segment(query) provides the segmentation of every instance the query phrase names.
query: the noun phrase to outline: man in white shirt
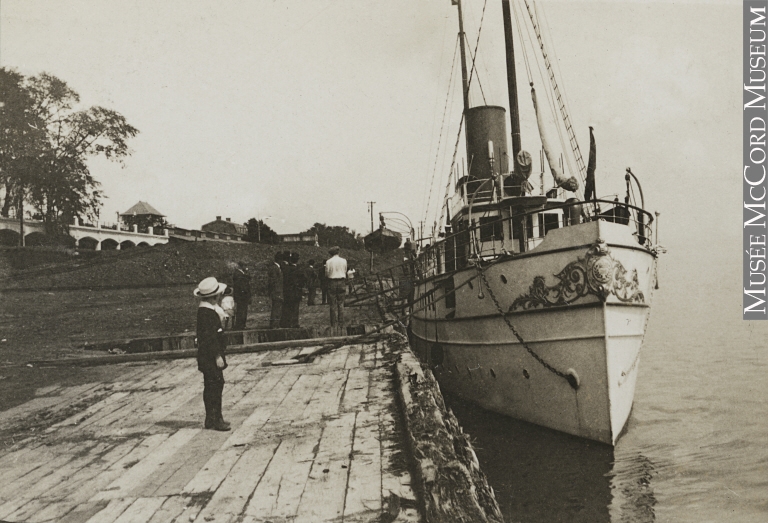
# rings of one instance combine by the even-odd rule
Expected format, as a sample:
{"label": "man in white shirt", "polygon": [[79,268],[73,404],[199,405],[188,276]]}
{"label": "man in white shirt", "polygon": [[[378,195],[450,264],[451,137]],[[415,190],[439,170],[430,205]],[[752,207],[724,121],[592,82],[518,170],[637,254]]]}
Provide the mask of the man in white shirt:
{"label": "man in white shirt", "polygon": [[346,289],[347,267],[347,261],[339,256],[340,249],[337,245],[328,250],[331,258],[325,262],[325,272],[328,284],[328,296],[330,307],[330,322],[332,328],[340,327],[344,327],[344,319],[343,314]]}

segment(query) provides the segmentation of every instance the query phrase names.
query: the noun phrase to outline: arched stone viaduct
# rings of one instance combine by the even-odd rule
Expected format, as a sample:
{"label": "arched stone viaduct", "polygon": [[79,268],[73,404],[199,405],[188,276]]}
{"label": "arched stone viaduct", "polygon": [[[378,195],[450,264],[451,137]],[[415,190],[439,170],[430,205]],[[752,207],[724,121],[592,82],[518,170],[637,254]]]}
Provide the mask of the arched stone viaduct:
{"label": "arched stone viaduct", "polygon": [[[151,226],[147,232],[139,232],[134,224],[132,230],[123,230],[120,225],[108,225],[97,223],[93,225],[83,225],[77,219],[75,224],[69,226],[69,234],[75,241],[78,248],[96,250],[117,250],[141,246],[151,246],[169,243],[169,232],[166,228],[157,235]],[[18,245],[20,230],[19,219],[0,217],[0,244],[11,245]],[[32,220],[24,220],[24,232],[25,244],[33,244],[44,237],[44,227],[42,221]]]}

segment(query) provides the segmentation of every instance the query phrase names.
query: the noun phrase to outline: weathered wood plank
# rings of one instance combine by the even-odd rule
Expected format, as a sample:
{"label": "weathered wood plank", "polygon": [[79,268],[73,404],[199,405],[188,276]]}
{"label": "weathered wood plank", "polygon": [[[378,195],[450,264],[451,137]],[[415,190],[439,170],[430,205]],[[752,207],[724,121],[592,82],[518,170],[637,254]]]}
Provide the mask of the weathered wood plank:
{"label": "weathered wood plank", "polygon": [[148,497],[167,496],[179,494],[182,490],[203,467],[228,438],[229,433],[207,430],[201,430],[167,462],[156,470],[142,485],[135,493],[139,496]]}
{"label": "weathered wood plank", "polygon": [[61,523],[83,523],[87,521],[97,513],[103,510],[109,503],[109,501],[103,500],[103,501],[84,503],[79,505],[62,517],[58,519],[51,519],[50,522]]}
{"label": "weathered wood plank", "polygon": [[[41,463],[36,466],[26,474],[15,480],[5,484],[0,487],[0,499],[9,500],[19,508],[18,502],[22,493],[32,488],[46,476],[52,473],[59,468],[64,466],[76,457],[77,452],[87,451],[95,446],[96,442],[88,442],[68,445],[61,447],[61,452],[55,453],[50,460]],[[6,503],[0,506],[0,518],[6,517],[11,513],[7,511]]]}
{"label": "weathered wood plank", "polygon": [[362,354],[364,347],[365,346],[360,344],[350,346],[348,356],[345,362],[344,368],[351,369],[359,367],[361,362]]}
{"label": "weathered wood plank", "polygon": [[121,499],[115,499],[109,502],[103,509],[96,513],[85,522],[88,523],[112,523],[136,500],[133,498],[125,498]]}
{"label": "weathered wood plank", "polygon": [[214,518],[217,523],[221,521],[232,521],[242,513],[248,500],[260,481],[263,474],[275,453],[280,441],[272,439],[247,449],[235,464],[226,478],[216,490],[213,496],[200,513],[197,519],[209,521],[205,518]]}
{"label": "weathered wood plank", "polygon": [[381,453],[379,438],[379,419],[377,414],[363,411],[357,414],[352,449],[352,458],[350,463],[349,478],[344,508],[343,520],[351,522],[366,522],[376,519],[382,511]]}
{"label": "weathered wood plank", "polygon": [[344,395],[341,406],[342,412],[359,410],[363,408],[367,402],[369,383],[369,370],[359,367],[355,367],[349,370],[349,377],[345,386]]}
{"label": "weathered wood plank", "polygon": [[283,399],[270,417],[264,428],[265,431],[280,431],[282,426],[290,423],[301,416],[321,380],[321,376],[313,374],[304,374],[297,372],[298,378],[289,392],[285,395]]}
{"label": "weathered wood plank", "polygon": [[121,442],[104,455],[92,461],[76,473],[41,495],[39,499],[44,500],[49,503],[45,508],[34,514],[30,521],[58,521],[84,501],[87,497],[78,496],[82,491],[83,486],[107,468],[125,456],[136,447],[137,440]]}
{"label": "weathered wood plank", "polygon": [[344,369],[326,370],[322,375],[321,380],[301,415],[294,419],[292,424],[297,427],[317,423],[324,418],[330,416],[338,415],[342,395],[348,376],[348,372]]}
{"label": "weathered wood plank", "polygon": [[329,352],[331,353],[324,354],[319,358],[318,365],[320,370],[343,368],[346,362],[346,360],[349,354],[349,346],[344,346]]}
{"label": "weathered wood plank", "polygon": [[289,438],[282,441],[257,487],[244,513],[255,520],[274,519],[281,520],[293,517],[296,513],[312,464],[315,453],[315,449],[319,442],[322,431],[319,427],[307,430],[301,437]]}
{"label": "weathered wood plank", "polygon": [[172,522],[179,523],[185,523],[189,521],[194,521],[202,507],[201,501],[195,499],[177,495],[167,497],[163,504],[152,516],[146,523],[168,523]]}
{"label": "weathered wood plank", "polygon": [[230,472],[232,468],[246,450],[246,446],[242,445],[237,447],[231,447],[218,450],[195,475],[181,491],[186,494],[199,494],[215,491]]}
{"label": "weathered wood plank", "polygon": [[[37,447],[20,452],[20,459],[13,461],[8,460],[1,469],[3,476],[3,481],[0,485],[0,500],[9,500],[13,493],[19,486],[19,481],[23,481],[28,483],[37,481],[38,475],[30,480],[30,474],[44,473],[46,467],[50,467],[51,461],[58,460],[61,464],[77,445],[71,442]],[[43,470],[39,470],[42,466]]]}
{"label": "weathered wood plank", "polygon": [[259,437],[259,430],[268,420],[298,379],[300,375],[292,371],[292,368],[286,368],[286,372],[282,377],[256,407],[253,411],[233,433],[227,441],[225,445],[232,446],[243,445],[251,443]]}
{"label": "weathered wood plank", "polygon": [[105,489],[91,499],[95,501],[101,499],[113,499],[127,496],[140,487],[142,481],[170,459],[173,459],[173,455],[196,435],[201,429],[181,429],[171,436],[143,458],[143,459],[114,481]]}
{"label": "weathered wood plank", "polygon": [[81,483],[80,486],[69,495],[68,499],[80,505],[84,504],[93,498],[102,490],[107,488],[112,482],[116,480],[124,474],[167,440],[169,436],[168,434],[155,434],[142,440],[138,440],[133,448],[126,454],[109,465],[103,470],[91,478]]}
{"label": "weathered wood plank", "polygon": [[138,498],[116,519],[114,523],[136,523],[148,521],[159,508],[165,502],[166,498],[160,497],[152,497],[148,498]]}
{"label": "weathered wood plank", "polygon": [[29,521],[34,514],[46,508],[50,501],[47,496],[50,491],[74,475],[84,467],[96,460],[104,453],[112,448],[112,443],[99,442],[93,447],[85,448],[72,459],[63,465],[56,468],[23,491],[16,493],[17,499],[34,501],[7,516],[8,519],[15,521]]}
{"label": "weathered wood plank", "polygon": [[343,414],[337,419],[329,420],[325,427],[319,444],[319,448],[311,469],[297,512],[295,523],[302,522],[312,523],[331,520],[341,520],[344,508],[344,501],[348,478],[350,456],[356,413]]}

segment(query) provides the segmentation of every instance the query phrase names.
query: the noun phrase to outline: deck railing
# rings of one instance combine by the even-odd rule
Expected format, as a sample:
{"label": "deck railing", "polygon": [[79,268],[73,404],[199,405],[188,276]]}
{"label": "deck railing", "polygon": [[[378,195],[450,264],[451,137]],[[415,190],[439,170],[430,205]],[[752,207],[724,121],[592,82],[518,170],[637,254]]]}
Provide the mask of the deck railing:
{"label": "deck railing", "polygon": [[[433,245],[426,245],[417,256],[413,253],[406,253],[407,258],[403,263],[366,277],[358,278],[350,290],[349,303],[372,302],[391,312],[402,311],[413,298],[413,290],[420,281],[464,268],[471,264],[483,264],[503,256],[515,257],[533,249],[539,244],[550,230],[598,220],[616,223],[630,227],[639,245],[649,248],[652,244],[652,229],[653,217],[649,212],[632,205],[610,200],[596,200],[587,202],[577,201],[554,205],[506,217],[473,222],[471,227],[464,228],[439,240]],[[551,214],[562,211],[561,222],[548,224],[543,214]]]}

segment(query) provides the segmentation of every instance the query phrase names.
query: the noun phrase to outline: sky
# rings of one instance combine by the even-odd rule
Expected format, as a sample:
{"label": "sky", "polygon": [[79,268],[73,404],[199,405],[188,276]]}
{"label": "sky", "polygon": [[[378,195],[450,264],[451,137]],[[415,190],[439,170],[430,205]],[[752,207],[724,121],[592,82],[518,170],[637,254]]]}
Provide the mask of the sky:
{"label": "sky", "polygon": [[[241,223],[256,216],[280,233],[300,232],[316,222],[347,226],[365,234],[370,228],[369,201],[374,201],[374,212],[397,211],[432,224],[443,199],[461,115],[461,93],[456,83],[457,65],[452,69],[457,29],[457,10],[449,0],[273,0],[210,2],[194,0],[2,0],[0,7],[0,64],[30,76],[45,71],[61,78],[81,95],[82,106],[103,105],[122,113],[141,133],[129,143],[133,152],[121,165],[97,159],[89,164],[106,195],[101,216],[105,222],[140,200],[149,202],[178,226],[196,228],[220,215]],[[725,0],[705,2],[574,1],[537,3],[537,9],[584,157],[589,153],[588,125],[594,126],[597,143],[597,191],[600,196],[623,192],[625,167],[630,167],[642,182],[647,209],[660,211],[660,240],[675,246],[679,262],[706,244],[727,245],[738,259],[740,247],[741,2]],[[481,26],[470,104],[508,105],[500,1],[464,0],[465,28],[473,54]],[[523,148],[532,152],[537,174],[539,143],[523,59],[527,56],[540,99],[546,89],[529,46],[516,35]]]}

